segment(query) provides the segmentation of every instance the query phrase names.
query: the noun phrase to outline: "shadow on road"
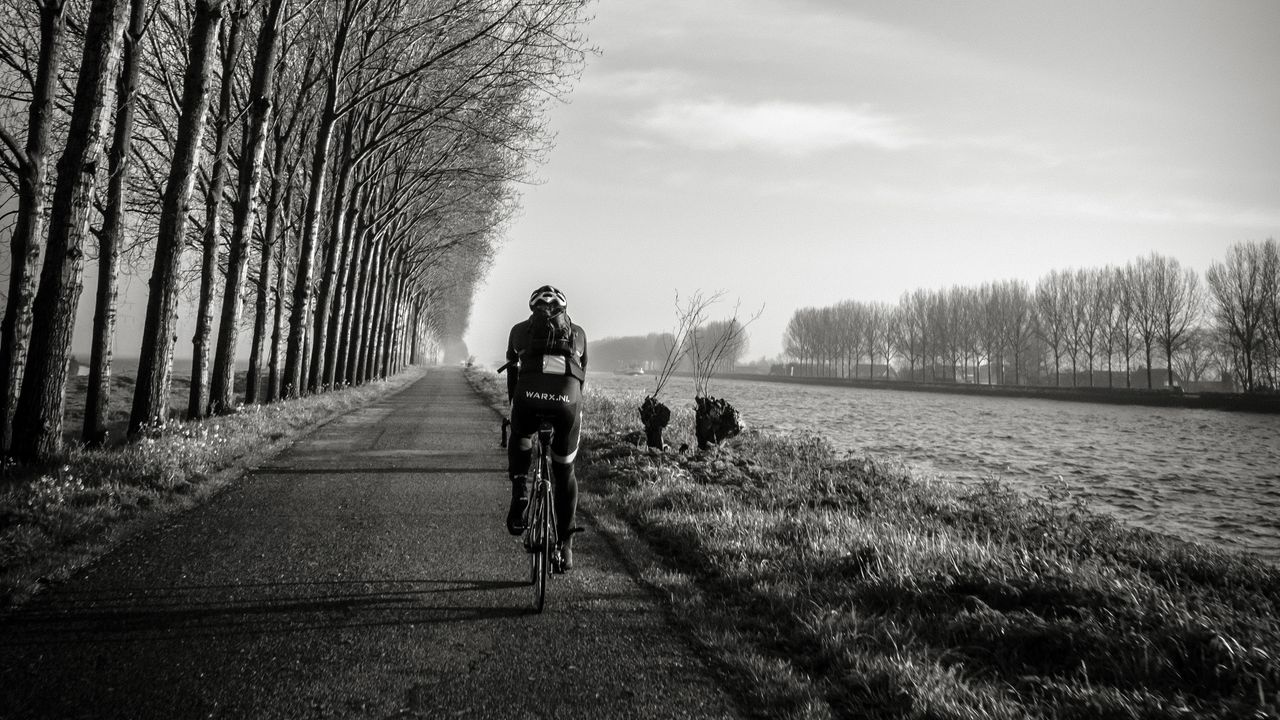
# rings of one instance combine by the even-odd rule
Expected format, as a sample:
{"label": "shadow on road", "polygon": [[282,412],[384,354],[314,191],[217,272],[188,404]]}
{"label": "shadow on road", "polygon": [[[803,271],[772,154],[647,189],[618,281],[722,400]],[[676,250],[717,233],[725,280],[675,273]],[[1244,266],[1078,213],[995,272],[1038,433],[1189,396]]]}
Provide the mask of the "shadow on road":
{"label": "shadow on road", "polygon": [[[373,581],[344,581],[296,582],[201,585],[166,588],[125,588],[87,593],[78,599],[75,593],[58,593],[54,606],[29,606],[0,620],[0,634],[13,646],[48,645],[85,642],[128,642],[270,634],[281,634],[340,629],[425,624],[517,617],[529,614],[527,606],[511,607],[512,596],[501,591],[527,586],[517,581],[434,581],[412,580]],[[454,593],[466,593],[471,603],[438,602]]]}

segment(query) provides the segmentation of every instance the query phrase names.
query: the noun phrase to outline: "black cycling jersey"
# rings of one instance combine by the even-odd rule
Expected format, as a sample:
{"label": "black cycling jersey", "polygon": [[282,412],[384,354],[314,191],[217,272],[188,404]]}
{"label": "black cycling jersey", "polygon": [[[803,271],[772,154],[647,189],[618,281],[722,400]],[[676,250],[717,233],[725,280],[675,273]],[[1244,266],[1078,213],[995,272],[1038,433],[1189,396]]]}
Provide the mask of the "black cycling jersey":
{"label": "black cycling jersey", "polygon": [[[562,378],[566,382],[560,383],[566,388],[573,384],[566,381],[570,378],[577,379],[579,390],[587,368],[587,341],[585,332],[578,324],[573,324],[572,352],[567,356],[536,354],[530,347],[532,317],[514,325],[510,332],[506,353],[509,401],[516,401],[515,389],[522,375],[539,374]],[[549,380],[541,384],[544,388],[557,386]]]}

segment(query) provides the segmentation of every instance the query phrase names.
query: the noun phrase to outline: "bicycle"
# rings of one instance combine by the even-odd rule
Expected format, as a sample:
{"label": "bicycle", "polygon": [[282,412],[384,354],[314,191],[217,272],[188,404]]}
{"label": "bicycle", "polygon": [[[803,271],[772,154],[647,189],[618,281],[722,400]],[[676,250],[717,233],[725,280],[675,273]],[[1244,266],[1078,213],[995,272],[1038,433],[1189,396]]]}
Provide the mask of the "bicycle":
{"label": "bicycle", "polygon": [[523,536],[523,543],[530,562],[530,583],[533,589],[535,610],[540,613],[544,609],[547,580],[554,558],[557,522],[554,506],[554,485],[550,469],[550,448],[553,431],[545,421],[540,424],[535,450],[536,456],[530,481],[529,501],[526,510],[526,530]]}
{"label": "bicycle", "polygon": [[[548,421],[541,420],[535,445],[535,456],[531,461],[532,473],[530,479],[529,499],[524,516],[526,529],[522,536],[522,544],[529,558],[530,581],[534,594],[534,607],[538,613],[544,609],[547,577],[554,560],[556,518],[554,506],[554,483],[550,468],[551,442],[554,432]],[[501,446],[505,448],[508,442],[507,431],[511,424],[505,417],[502,422]]]}
{"label": "bicycle", "polygon": [[[557,521],[554,499],[554,477],[551,470],[551,446],[554,433],[550,420],[544,418],[539,420],[539,427],[534,445],[534,456],[531,460],[531,474],[528,480],[530,485],[525,515],[525,531],[522,536],[522,544],[529,558],[530,577],[535,611],[541,613],[545,606],[547,580],[553,565],[559,563],[558,548]],[[501,432],[501,446],[505,448],[508,442],[508,430],[511,426],[511,420],[503,417]],[[501,367],[498,372],[503,372],[513,365],[514,361]]]}

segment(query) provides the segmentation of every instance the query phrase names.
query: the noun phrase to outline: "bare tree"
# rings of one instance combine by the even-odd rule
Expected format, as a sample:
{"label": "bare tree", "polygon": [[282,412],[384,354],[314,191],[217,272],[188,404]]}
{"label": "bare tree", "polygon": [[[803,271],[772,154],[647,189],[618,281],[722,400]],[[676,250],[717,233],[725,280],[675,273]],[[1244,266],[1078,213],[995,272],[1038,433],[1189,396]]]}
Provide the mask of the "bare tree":
{"label": "bare tree", "polygon": [[1034,305],[1030,290],[1021,281],[1011,280],[1001,284],[999,293],[1000,299],[1001,333],[1005,346],[1013,353],[1014,385],[1019,385],[1024,377],[1022,373],[1023,359],[1027,353],[1030,340],[1034,332]]}
{"label": "bare tree", "polygon": [[197,323],[193,340],[192,376],[189,391],[187,417],[193,419],[203,417],[210,412],[210,375],[212,356],[213,305],[218,266],[218,252],[222,238],[222,210],[229,163],[228,155],[232,131],[232,105],[234,101],[235,69],[242,42],[242,23],[245,13],[238,8],[231,8],[229,20],[223,24],[221,83],[217,113],[214,118],[214,145],[205,196],[205,220],[202,239],[201,279],[196,315]]}
{"label": "bare tree", "polygon": [[994,385],[998,374],[1003,384],[1003,351],[1001,329],[1001,317],[998,286],[988,282],[980,286],[974,299],[978,310],[976,334],[978,341],[978,352],[987,360],[987,385]]}
{"label": "bare tree", "polygon": [[1217,352],[1217,341],[1212,330],[1202,326],[1196,326],[1187,331],[1179,349],[1174,356],[1174,364],[1179,374],[1185,382],[1204,382],[1211,367],[1221,366],[1221,360]]}
{"label": "bare tree", "polygon": [[744,324],[738,320],[739,309],[736,305],[732,317],[715,324],[707,322],[706,315],[710,308],[721,299],[723,293],[706,296],[697,291],[680,312],[687,317],[691,331],[686,334],[687,354],[691,361],[695,395],[695,434],[700,448],[704,449],[742,431],[738,411],[727,402],[710,395],[710,380],[726,358],[744,348],[746,328],[763,313],[763,307]]}
{"label": "bare tree", "polygon": [[898,313],[901,329],[899,348],[908,360],[908,379],[915,381],[915,364],[918,357],[923,362],[926,328],[923,309],[923,291],[919,290],[910,293],[904,292],[899,300]]}
{"label": "bare tree", "polygon": [[1165,352],[1169,387],[1175,386],[1173,359],[1174,352],[1181,347],[1189,330],[1193,328],[1199,317],[1202,304],[1202,297],[1196,272],[1189,268],[1183,269],[1176,259],[1154,255],[1150,256],[1157,271],[1158,284],[1157,299],[1157,338]]}
{"label": "bare tree", "polygon": [[1118,273],[1116,268],[1108,266],[1097,271],[1097,294],[1100,312],[1099,319],[1099,338],[1100,349],[1105,358],[1108,376],[1107,387],[1114,387],[1114,364],[1117,348],[1121,338],[1121,329],[1124,317],[1123,308],[1122,276]]}
{"label": "bare tree", "polygon": [[[248,258],[252,223],[257,207],[263,160],[271,121],[280,23],[286,0],[267,0],[259,28],[249,95],[247,128],[240,160],[237,199],[233,214],[232,234],[229,244],[221,315],[210,389],[210,399],[215,412],[226,413],[234,409],[234,365],[243,305],[242,293]],[[272,240],[263,244],[263,269],[269,267]],[[260,329],[265,324],[265,307],[260,306],[257,321]],[[250,378],[256,390],[256,363],[251,363]],[[265,298],[266,280],[263,276],[259,297]],[[260,339],[261,329],[254,335]]]}
{"label": "bare tree", "polygon": [[1153,254],[1135,261],[1126,266],[1126,285],[1135,331],[1145,353],[1147,384],[1147,388],[1154,388],[1153,371],[1153,350],[1156,345],[1161,324],[1161,275],[1163,270],[1160,256]]}
{"label": "bare tree", "polygon": [[1107,291],[1103,271],[1096,269],[1081,269],[1076,272],[1075,281],[1078,320],[1079,324],[1079,349],[1085,357],[1088,374],[1088,386],[1094,386],[1094,373],[1098,353],[1104,343],[1103,338],[1107,331],[1107,319],[1111,306],[1111,297]]}
{"label": "bare tree", "polygon": [[1263,361],[1261,365],[1266,381],[1272,390],[1280,388],[1280,244],[1270,238],[1263,245],[1263,289],[1262,293],[1264,333],[1263,345],[1264,349]]}
{"label": "bare tree", "polygon": [[36,71],[32,79],[25,144],[0,124],[0,159],[17,177],[18,210],[16,223],[11,233],[11,267],[7,300],[0,339],[0,449],[8,451],[12,440],[12,420],[27,359],[32,323],[31,311],[37,290],[37,267],[40,262],[45,237],[44,218],[46,214],[49,146],[55,115],[54,103],[66,37],[67,0],[44,0],[36,4],[39,9],[40,39]]}
{"label": "bare tree", "polygon": [[1034,296],[1037,333],[1050,349],[1053,355],[1055,379],[1055,385],[1061,386],[1061,358],[1065,351],[1067,340],[1071,332],[1070,293],[1067,283],[1068,274],[1054,270],[1037,282]]}
{"label": "bare tree", "polygon": [[129,425],[130,434],[138,433],[145,425],[162,424],[167,418],[167,376],[170,372],[177,307],[178,273],[188,222],[187,208],[193,189],[205,127],[216,40],[223,19],[225,0],[196,0],[183,84],[180,118],[175,139],[173,157],[166,181],[140,354],[138,373]]}
{"label": "bare tree", "polygon": [[109,104],[108,99],[118,71],[124,26],[130,5],[126,0],[92,0],[67,141],[58,163],[56,183],[52,200],[47,247],[39,290],[32,306],[33,320],[28,362],[13,422],[29,430],[13,441],[13,456],[26,460],[47,459],[61,451],[63,403],[72,335],[83,282],[84,244],[89,227],[96,172]]}
{"label": "bare tree", "polygon": [[876,342],[872,344],[871,361],[872,371],[875,372],[875,357],[880,356],[884,358],[885,364],[883,379],[889,380],[893,360],[894,350],[899,344],[902,331],[902,314],[898,307],[876,303],[871,306],[872,314],[879,329]]}
{"label": "bare tree", "polygon": [[[890,333],[890,309],[879,303],[872,303],[864,306],[863,319],[861,326],[865,332],[869,371],[868,378],[874,381],[876,372],[876,359],[882,349],[890,344],[885,342]],[[887,367],[889,359],[886,353],[885,359]],[[855,378],[856,376],[856,359],[855,361]]]}
{"label": "bare tree", "polygon": [[[273,292],[275,299],[268,363],[268,386],[265,401],[274,402],[282,397],[281,349],[285,331],[284,326],[285,302],[289,294],[289,268],[294,265],[289,256],[289,244],[286,233],[281,233],[281,238],[278,243],[277,268]],[[292,204],[292,184],[290,184],[282,204],[282,209],[276,212],[280,214],[287,214],[287,210]]]}
{"label": "bare tree", "polygon": [[1119,315],[1115,327],[1118,347],[1123,354],[1126,378],[1126,388],[1132,387],[1132,360],[1138,349],[1137,301],[1132,280],[1132,266],[1128,264],[1125,268],[1114,267],[1111,272],[1111,282],[1119,303]]}
{"label": "bare tree", "polygon": [[856,377],[866,325],[866,311],[860,302],[845,301],[835,305],[832,309],[833,326],[831,330],[834,334],[833,340],[839,360],[844,365],[843,374],[837,367],[837,376]]}
{"label": "bare tree", "polygon": [[[283,310],[287,287],[287,271],[284,265],[287,254],[287,227],[292,194],[300,161],[297,153],[289,154],[288,149],[293,142],[299,144],[306,134],[303,108],[310,88],[317,78],[313,72],[315,55],[310,55],[305,67],[296,78],[297,86],[292,102],[287,107],[287,119],[278,116],[271,134],[274,145],[271,176],[262,241],[255,307],[255,319],[246,384],[246,402],[273,402],[279,398],[279,343],[283,329]],[[257,391],[263,354],[267,356],[268,380],[266,393],[262,397]],[[271,331],[269,341],[267,330],[268,295],[273,298]],[[240,212],[249,213],[251,200],[242,198]],[[229,342],[225,351],[230,364],[235,354]],[[271,283],[271,266],[274,261],[276,265],[275,283]],[[275,105],[280,105],[280,90],[277,86]],[[270,28],[270,14],[263,22]],[[264,119],[270,112],[271,108],[264,108]],[[271,348],[264,353],[263,348],[269,344]],[[281,52],[286,58],[289,52]]]}
{"label": "bare tree", "polygon": [[1265,352],[1264,342],[1267,310],[1264,248],[1261,243],[1242,243],[1229,247],[1225,262],[1214,262],[1207,271],[1206,278],[1213,304],[1213,313],[1219,328],[1228,341],[1234,360],[1235,373],[1246,393],[1257,389],[1257,367]]}
{"label": "bare tree", "polygon": [[816,314],[813,308],[801,308],[794,311],[784,331],[783,340],[783,350],[785,354],[799,363],[804,364],[814,359],[814,335],[810,328],[811,322]]}
{"label": "bare tree", "polygon": [[128,25],[123,36],[121,69],[118,77],[112,146],[109,153],[107,205],[98,239],[97,289],[90,358],[89,379],[85,407],[82,441],[88,446],[100,446],[107,441],[107,419],[110,396],[112,355],[117,305],[118,265],[124,238],[125,196],[131,168],[135,114],[142,53],[140,45],[147,23],[147,0],[131,0]]}

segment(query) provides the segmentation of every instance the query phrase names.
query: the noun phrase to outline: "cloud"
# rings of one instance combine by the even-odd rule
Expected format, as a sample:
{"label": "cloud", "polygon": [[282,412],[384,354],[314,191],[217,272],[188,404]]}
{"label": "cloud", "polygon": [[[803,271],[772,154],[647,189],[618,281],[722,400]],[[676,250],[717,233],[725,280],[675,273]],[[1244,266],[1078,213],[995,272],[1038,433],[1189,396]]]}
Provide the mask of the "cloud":
{"label": "cloud", "polygon": [[918,144],[897,121],[867,108],[836,104],[809,104],[780,101],[773,101],[745,104],[718,100],[664,102],[640,117],[639,124],[643,129],[692,148],[716,151],[748,148],[763,152],[797,156],[846,147],[868,147],[886,150],[898,150]]}
{"label": "cloud", "polygon": [[582,83],[573,93],[578,97],[598,98],[602,101],[649,100],[658,96],[688,92],[695,82],[695,78],[687,71],[673,67],[654,67],[639,69],[613,70],[606,68],[588,68]]}

